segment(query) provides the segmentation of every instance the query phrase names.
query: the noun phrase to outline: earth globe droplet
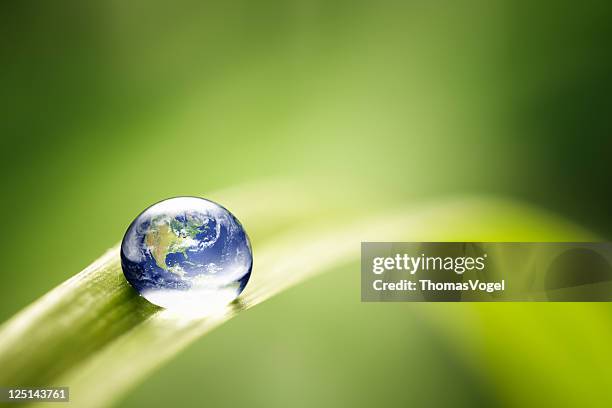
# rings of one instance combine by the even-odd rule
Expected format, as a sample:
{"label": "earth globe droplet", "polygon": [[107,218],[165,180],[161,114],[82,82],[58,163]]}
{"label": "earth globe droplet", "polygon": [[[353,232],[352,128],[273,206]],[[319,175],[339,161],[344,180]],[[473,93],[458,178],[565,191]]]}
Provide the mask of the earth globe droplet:
{"label": "earth globe droplet", "polygon": [[234,300],[244,289],[250,277],[253,262],[251,246],[246,232],[235,216],[222,206],[206,199],[194,197],[177,197],[162,201],[151,206],[138,215],[128,228],[121,244],[121,261],[124,274],[128,282],[148,301],[163,308],[198,314],[224,306]]}

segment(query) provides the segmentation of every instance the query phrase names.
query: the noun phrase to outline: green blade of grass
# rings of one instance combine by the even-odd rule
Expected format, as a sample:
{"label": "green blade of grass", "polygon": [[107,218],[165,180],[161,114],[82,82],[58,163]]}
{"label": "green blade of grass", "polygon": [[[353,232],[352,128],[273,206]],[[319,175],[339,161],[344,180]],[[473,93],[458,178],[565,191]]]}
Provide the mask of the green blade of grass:
{"label": "green blade of grass", "polygon": [[[253,200],[248,194],[237,199],[229,194],[221,201],[233,208],[244,206],[243,212],[237,212],[252,233],[255,263],[251,281],[239,299],[218,313],[204,317],[177,316],[150,304],[138,295],[124,279],[119,262],[118,247],[113,248],[83,271],[51,291],[18,314],[0,328],[0,384],[11,386],[36,386],[51,385],[71,387],[71,405],[92,407],[109,405],[158,367],[192,342],[233,316],[316,274],[331,270],[358,259],[361,241],[376,240],[436,241],[559,240],[567,239],[576,240],[593,238],[587,232],[548,215],[517,204],[481,198],[449,200],[377,215],[371,214],[345,220],[339,213],[337,217],[311,217],[308,223],[294,223],[297,218],[308,217],[314,210],[307,205],[298,209],[275,224],[279,216],[264,204],[248,212],[246,205]],[[296,227],[280,228],[282,223]]]}

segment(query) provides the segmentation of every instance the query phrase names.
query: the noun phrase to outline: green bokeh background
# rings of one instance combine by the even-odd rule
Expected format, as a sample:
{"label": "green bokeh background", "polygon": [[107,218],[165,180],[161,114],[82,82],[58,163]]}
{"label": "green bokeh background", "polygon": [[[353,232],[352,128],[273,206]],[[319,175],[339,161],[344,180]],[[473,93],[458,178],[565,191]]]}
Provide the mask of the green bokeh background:
{"label": "green bokeh background", "polygon": [[[90,263],[118,240],[133,217],[148,204],[173,195],[195,195],[277,179],[313,195],[320,209],[345,207],[346,213],[381,212],[386,208],[454,197],[489,196],[520,201],[587,228],[607,240],[612,232],[610,169],[612,89],[612,7],[607,2],[425,1],[276,1],[218,3],[191,1],[96,1],[6,2],[0,6],[0,170],[4,232],[0,237],[3,256],[0,315],[2,321]],[[121,402],[127,406],[294,406],[451,405],[458,406],[609,406],[612,310],[608,304],[448,304],[360,304],[357,263],[304,283],[235,318],[195,344],[139,386]],[[528,230],[523,236],[499,234],[508,241],[530,236]],[[543,234],[540,239],[574,239]]]}

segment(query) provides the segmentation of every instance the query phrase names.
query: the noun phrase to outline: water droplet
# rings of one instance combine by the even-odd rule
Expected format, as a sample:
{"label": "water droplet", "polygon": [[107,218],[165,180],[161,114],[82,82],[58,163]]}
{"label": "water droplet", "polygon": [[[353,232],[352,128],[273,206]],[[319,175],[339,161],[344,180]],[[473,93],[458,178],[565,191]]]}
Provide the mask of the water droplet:
{"label": "water droplet", "polygon": [[231,302],[243,291],[250,277],[252,266],[252,252],[248,236],[239,221],[225,208],[211,201],[195,197],[176,197],[159,202],[146,209],[133,221],[126,232],[121,245],[121,258],[124,275],[130,284],[145,298],[152,303],[165,308],[192,314],[205,314],[209,311],[217,310]]}

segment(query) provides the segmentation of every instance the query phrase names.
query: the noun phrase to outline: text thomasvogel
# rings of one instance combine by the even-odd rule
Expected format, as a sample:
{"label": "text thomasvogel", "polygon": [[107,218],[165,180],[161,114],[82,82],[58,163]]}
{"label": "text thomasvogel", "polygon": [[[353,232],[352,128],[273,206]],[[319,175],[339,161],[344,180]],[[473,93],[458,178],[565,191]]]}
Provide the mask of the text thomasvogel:
{"label": "text thomasvogel", "polygon": [[[372,264],[372,272],[377,275],[381,275],[386,271],[394,270],[405,271],[413,275],[420,271],[452,271],[459,275],[472,270],[481,271],[485,269],[486,254],[480,257],[432,257],[423,255],[414,257],[407,254],[397,254],[393,257],[374,257]],[[377,291],[413,291],[419,289],[423,291],[441,291],[466,290],[492,292],[505,290],[505,280],[494,282],[483,282],[477,279],[464,282],[435,282],[428,279],[418,279],[418,286],[416,281],[404,279],[394,282],[386,282],[381,279],[373,280],[373,289]]]}

